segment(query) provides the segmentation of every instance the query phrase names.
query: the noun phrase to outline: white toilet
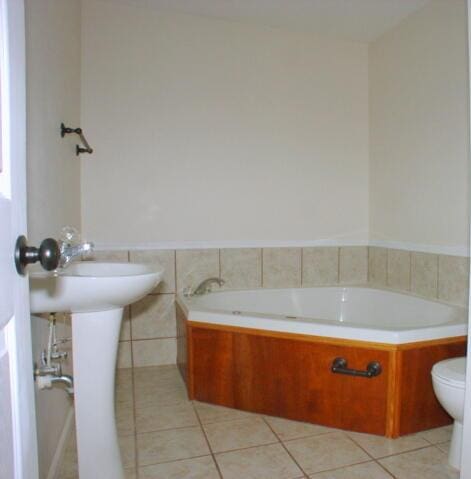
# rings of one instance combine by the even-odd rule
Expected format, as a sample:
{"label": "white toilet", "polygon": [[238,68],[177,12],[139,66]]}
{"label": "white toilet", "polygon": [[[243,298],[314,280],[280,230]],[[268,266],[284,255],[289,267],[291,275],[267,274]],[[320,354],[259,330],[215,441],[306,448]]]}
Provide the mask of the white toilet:
{"label": "white toilet", "polygon": [[451,466],[457,469],[460,469],[461,457],[461,450],[464,407],[466,364],[466,357],[460,357],[442,361],[435,364],[432,369],[432,379],[434,391],[439,401],[443,407],[454,420],[453,430],[448,459]]}

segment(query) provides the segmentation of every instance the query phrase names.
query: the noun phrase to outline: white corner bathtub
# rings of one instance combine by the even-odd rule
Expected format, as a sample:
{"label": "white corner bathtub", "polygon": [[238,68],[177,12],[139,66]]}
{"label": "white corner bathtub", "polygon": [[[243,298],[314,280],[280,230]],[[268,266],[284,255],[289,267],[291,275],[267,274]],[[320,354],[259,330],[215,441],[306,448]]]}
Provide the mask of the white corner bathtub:
{"label": "white corner bathtub", "polygon": [[315,288],[281,289],[264,289],[241,291],[228,291],[214,292],[200,297],[186,297],[178,294],[177,301],[187,317],[188,321],[262,330],[392,344],[399,344],[463,336],[467,335],[467,309],[460,307],[423,299],[415,296],[382,290],[360,287],[317,287]]}

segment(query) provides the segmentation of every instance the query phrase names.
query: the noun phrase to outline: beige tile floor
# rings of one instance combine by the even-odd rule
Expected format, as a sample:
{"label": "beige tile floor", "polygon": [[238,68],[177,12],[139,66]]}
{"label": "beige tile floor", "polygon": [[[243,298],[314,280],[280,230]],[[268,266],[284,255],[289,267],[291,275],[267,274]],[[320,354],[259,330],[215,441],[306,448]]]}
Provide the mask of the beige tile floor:
{"label": "beige tile floor", "polygon": [[[301,479],[391,479],[458,479],[459,473],[447,465],[447,450],[451,433],[450,426],[427,431],[393,440],[371,435],[341,431],[320,426],[253,414],[187,400],[184,384],[175,366],[162,366],[121,370],[117,372],[116,400],[117,422],[123,459],[128,479]],[[73,436],[69,442],[61,469],[60,479],[77,479],[76,448]]]}

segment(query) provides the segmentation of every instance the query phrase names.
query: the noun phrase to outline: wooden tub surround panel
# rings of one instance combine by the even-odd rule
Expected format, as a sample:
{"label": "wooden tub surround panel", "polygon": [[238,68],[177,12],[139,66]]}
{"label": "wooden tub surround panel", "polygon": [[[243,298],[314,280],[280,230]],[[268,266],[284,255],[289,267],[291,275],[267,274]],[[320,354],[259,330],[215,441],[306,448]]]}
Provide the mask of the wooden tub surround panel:
{"label": "wooden tub surround panel", "polygon": [[333,358],[340,356],[348,356],[351,367],[364,368],[369,361],[378,360],[386,371],[389,366],[387,352],[318,344],[295,340],[260,336],[192,327],[193,357],[192,373],[194,384],[194,399],[244,410],[335,427],[341,427],[357,431],[365,431],[378,434],[385,434],[385,423],[387,383],[387,376],[383,375],[370,379],[333,374],[330,370]]}
{"label": "wooden tub surround panel", "polygon": [[449,342],[437,343],[428,345],[424,343],[413,348],[405,348],[399,351],[400,360],[398,370],[398,382],[401,386],[398,392],[398,406],[399,410],[396,418],[397,422],[394,436],[400,436],[423,430],[450,424],[452,420],[440,404],[434,394],[431,375],[431,370],[434,364],[444,359],[466,355],[466,338],[456,338],[456,342]]}
{"label": "wooden tub surround panel", "polygon": [[[189,398],[233,408],[355,431],[395,437],[451,423],[451,419],[440,406],[433,392],[430,372],[434,363],[445,358],[465,355],[466,337],[397,345],[344,340],[256,330],[204,323],[188,322],[182,309],[177,305],[178,339],[178,365],[187,385]],[[358,377],[331,373],[332,361],[338,357],[347,359],[349,368],[364,370],[370,361],[380,361],[382,373],[372,378]]]}

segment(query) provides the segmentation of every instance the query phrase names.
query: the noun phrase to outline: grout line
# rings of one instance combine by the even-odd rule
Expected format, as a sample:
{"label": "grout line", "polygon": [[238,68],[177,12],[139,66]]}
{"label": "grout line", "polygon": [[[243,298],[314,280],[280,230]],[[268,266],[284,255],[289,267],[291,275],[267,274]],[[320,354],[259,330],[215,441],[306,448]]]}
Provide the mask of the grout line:
{"label": "grout line", "polygon": [[[299,440],[304,439],[322,436],[338,433],[345,433],[345,431],[337,429],[333,429],[331,430],[323,431],[315,433],[298,436],[294,438],[288,439],[284,439],[284,440],[280,438],[280,442],[287,443]],[[307,422],[293,420],[293,421],[298,422],[300,422],[306,424],[311,424],[315,425],[317,424],[311,423],[305,423]],[[328,428],[328,426],[321,426],[324,427]],[[286,418],[282,418],[280,419],[284,419]],[[273,416],[276,417],[278,416]]]}
{"label": "grout line", "polygon": [[231,408],[225,406],[221,406],[203,402],[196,400],[192,400],[197,411],[196,403],[205,405],[209,404],[212,406],[224,408],[247,414],[247,416],[242,415],[241,417],[226,419],[217,420],[208,422],[204,422],[201,420],[202,425],[205,426],[211,425],[219,423],[223,423],[239,421],[261,417],[263,416],[257,413],[253,413],[237,409]]}
{"label": "grout line", "polygon": [[[170,339],[174,339],[177,337],[175,336],[161,336],[163,337],[156,336],[158,337],[139,338],[134,339],[133,341],[136,342],[154,340]],[[169,363],[167,364],[161,364],[164,365],[172,365],[176,363]],[[154,367],[157,367],[161,365],[159,365],[154,365]],[[148,366],[151,367],[153,366]]]}
{"label": "grout line", "polygon": [[341,256],[340,251],[341,253],[341,249],[339,246],[337,249],[337,284],[341,284],[340,271],[341,267],[340,269]]}
{"label": "grout line", "polygon": [[[419,437],[430,445],[435,445],[435,443],[433,443],[428,439],[419,435]],[[446,442],[445,440],[444,442]]]}
{"label": "grout line", "polygon": [[276,432],[265,418],[266,417],[262,417],[262,418],[266,425],[267,425],[278,440],[281,445],[288,455],[297,466],[303,474],[305,477],[309,477],[308,473],[304,470],[288,449]]}
{"label": "grout line", "polygon": [[261,288],[264,288],[264,248],[262,248],[260,249],[261,253]]}
{"label": "grout line", "polygon": [[[131,328],[131,337],[130,341],[131,355],[131,368],[134,369],[134,350],[132,336],[132,325]],[[131,322],[132,324],[132,319]]]}
{"label": "grout line", "polygon": [[[425,446],[416,447],[412,449],[408,449],[405,451],[397,452],[393,454],[388,454],[384,456],[377,457],[373,457],[363,446],[347,433],[351,432],[347,430],[344,434],[369,456],[370,456],[373,461],[377,461],[381,459],[385,459],[389,457],[399,456],[399,455],[408,453],[409,452],[420,451],[421,449],[425,449],[428,447],[432,446],[434,444],[428,444]],[[424,441],[428,442],[427,440]]]}
{"label": "grout line", "polygon": [[218,277],[221,278],[222,271],[221,264],[221,249],[218,249],[218,264],[219,272]]}
{"label": "grout line", "polygon": [[343,469],[355,466],[364,464],[368,464],[372,462],[376,462],[377,461],[367,460],[363,460],[365,461],[358,462],[351,464],[335,467],[312,473],[314,475],[316,475],[322,473],[337,471],[342,471]]}
{"label": "grout line", "polygon": [[261,288],[262,288],[263,269],[263,265],[262,250],[263,249],[259,248],[257,249],[260,260],[258,271],[259,277],[259,281],[256,289]]}
{"label": "grout line", "polygon": [[370,247],[368,246],[366,247],[367,251],[367,276],[366,281],[368,286],[370,283]]}
{"label": "grout line", "polygon": [[412,291],[412,255],[411,251],[408,252],[409,264],[409,278],[408,291]]}
{"label": "grout line", "polygon": [[[427,445],[405,450],[400,452],[389,454],[375,458],[369,454],[372,458],[372,459],[376,461],[396,456],[408,453],[417,451],[431,447],[434,444],[427,444]],[[356,444],[360,447],[361,447],[357,442]],[[366,449],[365,452],[367,452]]]}
{"label": "grout line", "polygon": [[133,339],[132,329],[133,317],[133,313],[132,308],[133,310],[132,304],[129,304],[128,307],[128,314],[130,326],[130,332],[129,330],[130,336],[130,341],[134,340]]}
{"label": "grout line", "polygon": [[[198,422],[195,424],[189,424],[184,426],[168,427],[163,428],[159,429],[155,429],[143,431],[138,431],[136,425],[136,431],[139,435],[143,435],[163,432],[168,431],[187,429],[194,428],[198,427],[201,424]],[[166,406],[160,406],[162,407],[179,406],[177,405],[186,404],[184,403],[178,403],[176,404],[169,404]],[[153,407],[148,407],[150,408],[139,408],[139,410],[146,409],[151,409],[155,410],[157,408]]]}
{"label": "grout line", "polygon": [[139,467],[141,468],[145,468],[159,465],[166,464],[178,463],[184,461],[196,459],[210,456],[210,454],[201,454],[203,455],[199,455],[188,457],[178,459],[168,460],[163,461],[149,464],[146,464]]}
{"label": "grout line", "polygon": [[304,248],[300,248],[301,250],[301,266],[300,271],[301,275],[300,282],[300,286],[303,287],[303,283],[304,269]]}
{"label": "grout line", "polygon": [[174,276],[175,282],[174,286],[175,294],[178,294],[177,285],[178,285],[177,270],[177,250],[174,250]]}
{"label": "grout line", "polygon": [[398,479],[397,476],[396,476],[384,466],[377,460],[375,460],[375,463],[389,475],[393,478],[396,479]]}
{"label": "grout line", "polygon": [[227,450],[215,452],[214,454],[215,456],[230,453],[243,451],[258,448],[268,446],[277,445],[279,444],[278,439],[276,442],[272,442],[261,444],[250,446]]}
{"label": "grout line", "polygon": [[437,284],[436,299],[439,300],[440,298],[440,255],[437,254]]}
{"label": "grout line", "polygon": [[375,460],[375,458],[360,444],[351,437],[348,433],[349,432],[343,432],[343,433],[351,442],[362,450],[367,456],[371,458],[371,460]]}
{"label": "grout line", "polygon": [[218,473],[221,479],[223,479],[223,476],[221,471],[219,465],[216,460],[215,454],[214,454],[210,444],[205,430],[201,421],[200,417],[193,401],[192,402],[193,409],[194,411],[196,416],[201,430],[206,442],[212,458]]}
{"label": "grout line", "polygon": [[[138,452],[137,429],[137,424],[136,417],[137,419],[136,406],[136,402],[135,385],[134,376],[135,372],[133,366],[131,374],[132,400],[133,419],[134,431],[134,463],[136,478],[139,478]],[[131,356],[132,354],[132,343],[131,345]]]}

